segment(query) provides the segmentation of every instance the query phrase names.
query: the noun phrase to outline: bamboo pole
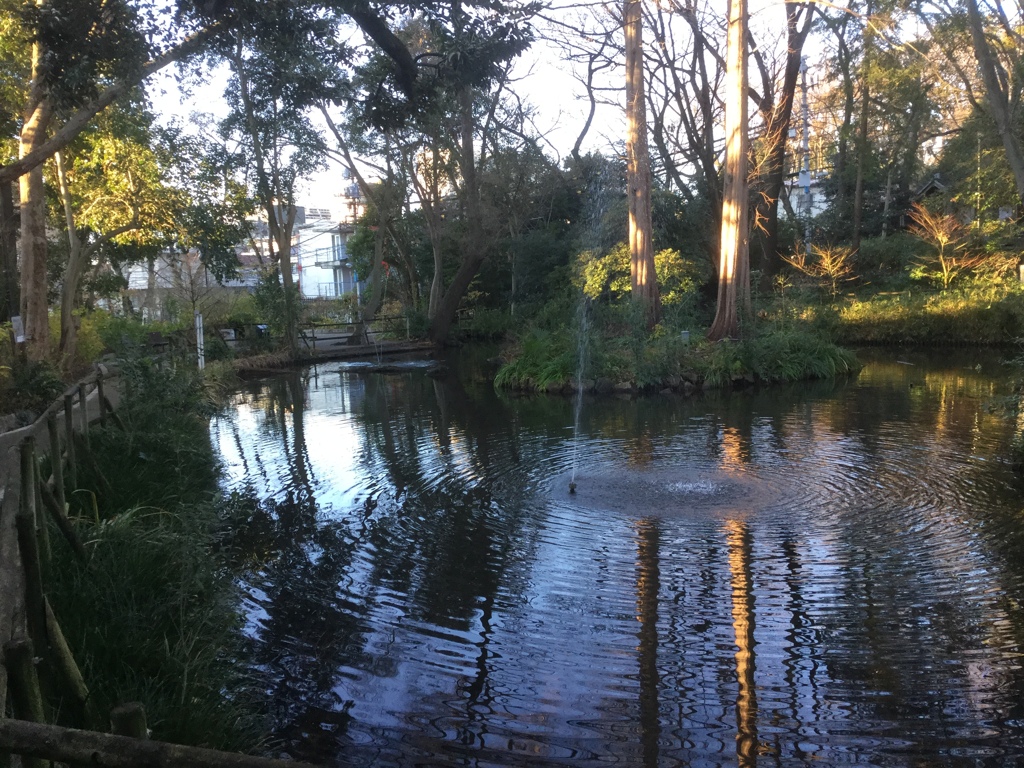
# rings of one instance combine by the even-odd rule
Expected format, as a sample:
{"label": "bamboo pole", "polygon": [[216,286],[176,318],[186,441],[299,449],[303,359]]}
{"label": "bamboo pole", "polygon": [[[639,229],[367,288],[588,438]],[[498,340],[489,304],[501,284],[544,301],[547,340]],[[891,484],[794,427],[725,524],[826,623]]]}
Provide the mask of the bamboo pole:
{"label": "bamboo pole", "polygon": [[87,398],[87,386],[84,381],[79,383],[78,388],[78,393],[81,423],[81,433],[83,437],[85,446],[89,446],[89,422]]}
{"label": "bamboo pole", "polygon": [[[9,678],[8,682],[12,706],[15,715],[25,721],[31,721],[35,724],[42,724],[45,718],[42,696],[35,667],[32,641],[25,637],[7,642],[4,646],[4,665],[7,669]],[[0,749],[17,754],[22,754],[22,763],[25,768],[44,768],[46,764],[45,756],[20,753],[13,749],[6,749],[0,739]],[[0,728],[10,722],[14,721],[0,718]]]}
{"label": "bamboo pole", "polygon": [[50,515],[74,551],[79,560],[85,561],[88,557],[85,547],[71,523],[64,508],[60,504],[49,487],[45,482],[39,481],[42,500]]}
{"label": "bamboo pole", "polygon": [[54,482],[55,497],[61,509],[66,510],[66,504],[62,452],[55,413],[51,411],[47,417],[47,427],[50,443],[50,452],[51,466]]}
{"label": "bamboo pole", "polygon": [[116,735],[65,728],[10,719],[0,720],[0,748],[16,754],[72,763],[104,766],[104,768],[313,768],[313,764],[250,756]]}
{"label": "bamboo pole", "polygon": [[149,733],[144,706],[141,702],[129,702],[113,708],[110,713],[111,727],[111,732],[116,735],[132,737],[138,739],[149,739]]}
{"label": "bamboo pole", "polygon": [[36,495],[34,445],[34,438],[28,437],[21,443],[21,505],[15,517],[15,522],[25,584],[26,622],[30,637],[41,651],[46,648],[46,628],[41,569],[35,521],[36,515]]}
{"label": "bamboo pole", "polygon": [[73,418],[74,396],[70,394],[66,394],[64,398],[65,424],[65,441],[69,474],[69,481],[72,489],[77,488],[77,468],[74,439],[74,422]]}
{"label": "bamboo pole", "polygon": [[106,399],[104,395],[103,374],[97,371],[96,380],[97,396],[101,426],[105,428],[107,419],[106,408]]}
{"label": "bamboo pole", "polygon": [[67,692],[72,696],[79,707],[82,725],[87,728],[101,728],[101,721],[91,697],[90,692],[48,600],[44,599],[47,626],[53,657]]}
{"label": "bamboo pole", "polygon": [[45,554],[45,561],[48,562],[52,559],[52,551],[49,534],[49,529],[42,518],[42,511],[43,503],[39,480],[42,474],[39,464],[38,459],[34,457],[33,461],[35,470],[34,475],[35,481],[32,488],[35,498],[35,512],[33,520],[36,531],[42,552]]}

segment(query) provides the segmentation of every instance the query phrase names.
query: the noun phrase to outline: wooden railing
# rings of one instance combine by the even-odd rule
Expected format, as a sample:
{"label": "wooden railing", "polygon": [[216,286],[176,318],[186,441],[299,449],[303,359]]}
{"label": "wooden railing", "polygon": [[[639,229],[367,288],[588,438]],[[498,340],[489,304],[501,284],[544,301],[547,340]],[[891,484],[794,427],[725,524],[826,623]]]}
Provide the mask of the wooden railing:
{"label": "wooden railing", "polygon": [[[236,766],[240,768],[295,768],[304,764],[148,741],[144,712],[138,703],[128,703],[109,713],[112,734],[100,732],[104,720],[96,710],[85,681],[44,593],[40,550],[47,550],[48,516],[79,558],[88,560],[88,552],[67,515],[65,487],[76,487],[79,467],[87,467],[99,478],[89,443],[89,426],[96,421],[123,426],[115,410],[119,400],[119,380],[116,369],[98,365],[94,372],[69,389],[31,425],[0,435],[0,675],[0,766],[7,766],[15,754],[27,768],[41,768],[49,761],[108,766]],[[74,704],[75,714],[87,731],[47,724],[39,677]],[[50,475],[42,477],[40,456],[49,455]],[[16,719],[4,719],[9,706]]]}

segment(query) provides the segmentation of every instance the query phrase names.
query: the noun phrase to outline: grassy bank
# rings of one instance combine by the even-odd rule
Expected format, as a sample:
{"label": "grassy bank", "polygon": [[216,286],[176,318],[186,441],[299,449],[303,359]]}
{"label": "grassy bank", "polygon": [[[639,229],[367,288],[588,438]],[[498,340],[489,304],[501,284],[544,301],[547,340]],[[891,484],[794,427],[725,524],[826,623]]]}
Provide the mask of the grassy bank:
{"label": "grassy bank", "polygon": [[743,341],[708,344],[703,340],[711,317],[696,311],[670,316],[650,334],[640,327],[624,299],[594,304],[585,324],[571,313],[572,301],[565,297],[560,307],[551,307],[509,341],[503,351],[504,364],[496,378],[496,385],[503,389],[557,392],[572,389],[582,354],[586,361],[585,386],[590,387],[603,378],[637,391],[684,388],[687,381],[715,388],[739,382],[768,383],[827,378],[857,369],[850,347],[875,345],[960,346],[968,345],[1011,346],[1024,337],[1024,290],[1017,281],[969,283],[943,291],[919,288],[877,293],[863,287],[857,294],[836,295],[819,287],[777,281],[775,290],[755,296],[755,320],[744,328]]}
{"label": "grassy bank", "polygon": [[[495,385],[501,389],[555,393],[574,390],[580,384],[585,390],[610,391],[660,391],[666,389],[688,392],[697,387],[721,387],[744,383],[770,383],[829,378],[858,370],[856,356],[820,335],[800,329],[767,328],[742,341],[707,343],[702,333],[659,328],[652,334],[617,334],[618,329],[603,327],[592,328],[585,339],[567,329],[552,331],[533,328],[504,349],[505,362],[496,374]],[[576,382],[582,362],[582,381]]]}
{"label": "grassy bank", "polygon": [[78,532],[89,548],[88,562],[79,562],[56,532],[51,534],[52,554],[46,569],[46,583],[52,604],[79,662],[101,715],[120,703],[135,700],[144,703],[154,738],[231,750],[251,751],[264,738],[258,703],[246,678],[237,596],[223,557],[217,553],[219,499],[216,486],[217,472],[204,416],[205,400],[201,379],[183,366],[174,373],[156,368],[151,360],[139,359],[124,362],[125,399],[118,413],[126,428],[93,429],[89,436],[96,467],[79,474],[77,486],[67,491]]}

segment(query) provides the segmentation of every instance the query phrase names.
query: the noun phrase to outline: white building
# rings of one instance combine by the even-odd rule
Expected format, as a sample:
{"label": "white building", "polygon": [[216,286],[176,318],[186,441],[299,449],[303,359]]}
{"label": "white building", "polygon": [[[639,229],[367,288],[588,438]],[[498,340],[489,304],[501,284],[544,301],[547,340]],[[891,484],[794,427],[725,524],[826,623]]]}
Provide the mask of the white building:
{"label": "white building", "polygon": [[364,278],[355,272],[347,247],[348,240],[354,231],[356,222],[366,209],[358,185],[350,181],[332,208],[303,207],[302,224],[296,224],[293,257],[293,275],[304,298],[336,298],[349,294],[361,295]]}

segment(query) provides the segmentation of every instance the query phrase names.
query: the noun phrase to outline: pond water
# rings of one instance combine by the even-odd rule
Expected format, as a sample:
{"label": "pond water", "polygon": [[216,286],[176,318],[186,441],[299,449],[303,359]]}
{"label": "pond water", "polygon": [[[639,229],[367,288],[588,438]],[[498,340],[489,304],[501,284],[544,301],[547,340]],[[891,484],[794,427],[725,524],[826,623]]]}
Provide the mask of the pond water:
{"label": "pond water", "polygon": [[[864,371],[849,380],[693,397],[597,398],[585,400],[576,440],[571,398],[500,398],[470,366],[435,379],[417,362],[386,375],[338,362],[247,384],[210,426],[230,486],[264,501],[238,533],[247,624],[283,754],[335,765],[935,766],[1018,765],[1024,760],[1024,488],[1007,461],[1007,446],[1018,426],[988,406],[1008,389],[1009,373],[997,355],[966,352],[933,355],[885,350],[863,352]],[[574,470],[578,492],[567,492]]]}

